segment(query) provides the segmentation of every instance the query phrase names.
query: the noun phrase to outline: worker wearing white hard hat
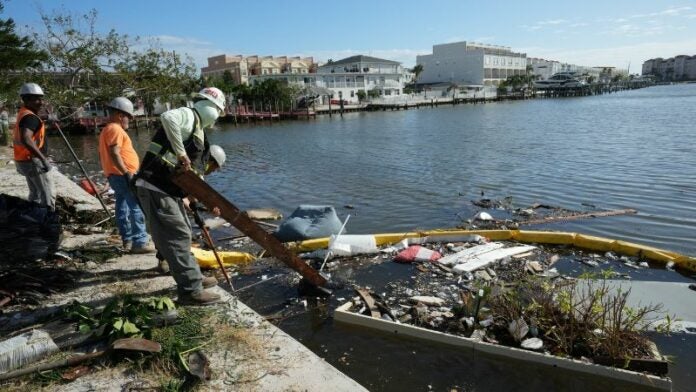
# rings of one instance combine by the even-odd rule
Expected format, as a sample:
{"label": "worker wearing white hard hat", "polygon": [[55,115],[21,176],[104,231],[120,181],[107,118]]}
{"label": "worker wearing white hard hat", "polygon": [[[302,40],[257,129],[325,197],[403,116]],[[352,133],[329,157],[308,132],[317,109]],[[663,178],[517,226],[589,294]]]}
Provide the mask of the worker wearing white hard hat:
{"label": "worker wearing white hard hat", "polygon": [[126,131],[128,130],[130,121],[134,115],[134,108],[132,102],[126,97],[117,97],[110,101],[107,106],[109,113],[108,123],[101,131],[99,139],[99,156],[103,171],[115,196],[115,211],[116,221],[123,244],[123,250],[132,253],[150,253],[155,251],[154,247],[149,244],[149,237],[147,233],[144,215],[138,203],[137,197],[131,189],[132,178],[139,169],[139,158]]}
{"label": "worker wearing white hard hat", "polygon": [[17,119],[13,133],[13,148],[17,172],[25,176],[29,189],[29,200],[45,206],[53,210],[55,209],[55,198],[52,180],[48,174],[52,168],[46,156],[47,152],[45,125],[39,116],[39,112],[43,105],[44,93],[40,86],[35,83],[26,83],[21,86],[19,93],[23,103],[17,115]]}
{"label": "worker wearing white hard hat", "polygon": [[211,145],[208,152],[208,159],[206,163],[205,170],[204,174],[207,175],[220,168],[223,166],[226,160],[226,155],[224,150],[218,145]]}
{"label": "worker wearing white hard hat", "polygon": [[190,253],[191,233],[191,224],[186,214],[183,199],[187,194],[170,180],[171,176],[177,169],[192,170],[192,162],[198,162],[204,155],[207,144],[205,130],[211,128],[225,110],[225,96],[218,88],[206,87],[194,95],[194,103],[193,108],[184,107],[170,110],[160,115],[161,127],[154,135],[136,176],[136,192],[150,229],[153,242],[166,261],[177,284],[180,303],[209,304],[217,302],[220,296],[204,289],[218,284],[214,277],[203,277],[197,263]]}

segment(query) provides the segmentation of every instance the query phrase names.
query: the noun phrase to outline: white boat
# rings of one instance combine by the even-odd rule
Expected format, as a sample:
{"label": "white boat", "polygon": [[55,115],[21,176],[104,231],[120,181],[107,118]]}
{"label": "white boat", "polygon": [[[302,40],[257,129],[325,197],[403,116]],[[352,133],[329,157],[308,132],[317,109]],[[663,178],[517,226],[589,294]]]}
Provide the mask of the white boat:
{"label": "white boat", "polygon": [[539,80],[534,82],[534,86],[539,89],[548,88],[576,88],[584,86],[585,82],[576,78],[574,73],[568,72],[563,72],[552,75],[549,79],[543,80]]}

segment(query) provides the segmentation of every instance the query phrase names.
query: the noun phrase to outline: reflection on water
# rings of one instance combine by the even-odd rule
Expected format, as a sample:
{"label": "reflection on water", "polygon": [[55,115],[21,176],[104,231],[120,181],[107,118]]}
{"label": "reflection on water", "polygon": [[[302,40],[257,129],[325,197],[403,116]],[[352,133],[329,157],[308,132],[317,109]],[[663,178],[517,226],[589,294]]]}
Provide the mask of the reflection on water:
{"label": "reflection on water", "polygon": [[[210,134],[211,140],[226,149],[228,162],[221,172],[211,176],[209,182],[242,208],[269,207],[280,209],[286,216],[300,204],[329,204],[337,207],[341,216],[352,214],[347,229],[353,233],[363,233],[451,227],[478,212],[469,200],[512,196],[515,204],[522,207],[536,202],[580,210],[587,204],[603,209],[637,208],[638,215],[609,217],[548,225],[544,228],[588,233],[649,244],[694,255],[696,251],[696,156],[694,150],[696,115],[696,84],[673,86],[661,86],[594,97],[531,100],[480,105],[464,105],[381,113],[356,113],[305,121],[243,126],[224,124]],[[368,349],[362,348],[360,353],[368,357],[370,349],[387,350],[373,369],[356,361],[340,369],[377,390],[407,390],[417,380],[432,382],[439,376],[450,377],[457,372],[440,370],[448,364],[449,354],[441,357],[438,350],[422,351],[422,345],[392,344],[370,333],[344,330],[327,321],[311,332],[309,316],[285,325],[286,329],[319,353],[327,346],[356,347],[369,341]],[[504,367],[456,363],[452,366],[469,368],[479,375],[472,378],[458,377],[482,388],[518,385],[504,382],[490,384],[481,381],[482,373],[492,377]],[[96,136],[70,138],[80,154],[90,165],[98,162]],[[140,153],[149,143],[148,131],[130,132]],[[403,375],[397,369],[385,370],[385,366],[413,360]],[[416,355],[407,351],[391,354],[398,347],[414,348]],[[58,151],[58,159],[68,160],[65,151]],[[334,364],[340,353],[327,354]],[[58,149],[61,141],[52,139],[52,147]],[[428,377],[418,373],[422,362]],[[679,374],[683,382],[694,376]],[[352,211],[341,208],[351,204]],[[550,381],[546,387],[560,384]],[[440,386],[453,384],[434,382]]]}

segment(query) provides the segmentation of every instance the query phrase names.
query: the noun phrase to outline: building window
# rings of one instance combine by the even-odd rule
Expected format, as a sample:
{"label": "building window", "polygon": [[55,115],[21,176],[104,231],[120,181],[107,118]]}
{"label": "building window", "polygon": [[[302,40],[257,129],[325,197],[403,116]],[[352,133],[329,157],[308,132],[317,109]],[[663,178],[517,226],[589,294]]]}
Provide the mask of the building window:
{"label": "building window", "polygon": [[350,95],[352,97],[356,96],[355,95],[355,94],[354,90],[351,90]]}

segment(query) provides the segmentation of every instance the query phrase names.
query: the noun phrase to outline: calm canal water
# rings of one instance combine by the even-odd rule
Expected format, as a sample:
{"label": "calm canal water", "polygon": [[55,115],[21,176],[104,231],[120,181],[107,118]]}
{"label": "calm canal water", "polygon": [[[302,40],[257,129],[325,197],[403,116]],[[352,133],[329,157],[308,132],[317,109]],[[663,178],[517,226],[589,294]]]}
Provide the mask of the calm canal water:
{"label": "calm canal water", "polygon": [[[502,102],[482,105],[465,105],[379,113],[354,113],[308,121],[238,126],[223,124],[209,136],[228,152],[228,164],[208,181],[242,208],[273,207],[288,215],[300,204],[334,204],[342,218],[351,213],[347,229],[351,234],[452,227],[479,211],[469,200],[512,196],[515,206],[527,206],[537,202],[575,210],[636,208],[638,215],[609,217],[548,225],[544,228],[581,232],[643,243],[696,256],[696,155],[694,150],[696,115],[696,84],[671,86],[660,86],[593,97]],[[320,308],[280,324],[284,329],[360,383],[373,390],[447,390],[454,386],[467,390],[589,390],[605,390],[611,387],[594,380],[576,379],[562,372],[485,358],[473,362],[450,349],[408,341],[334,324]],[[694,339],[678,335],[660,340],[662,351],[680,356],[672,373],[676,390],[686,390],[696,379],[688,363],[693,363]],[[283,299],[295,295],[291,286],[265,285],[241,298],[263,314],[283,308]],[[379,286],[400,275],[388,266],[377,266],[354,277],[359,282]],[[78,153],[96,163],[96,136],[73,137]],[[132,133],[140,151],[147,147],[148,133]],[[68,159],[64,151],[57,151],[58,159]]]}

